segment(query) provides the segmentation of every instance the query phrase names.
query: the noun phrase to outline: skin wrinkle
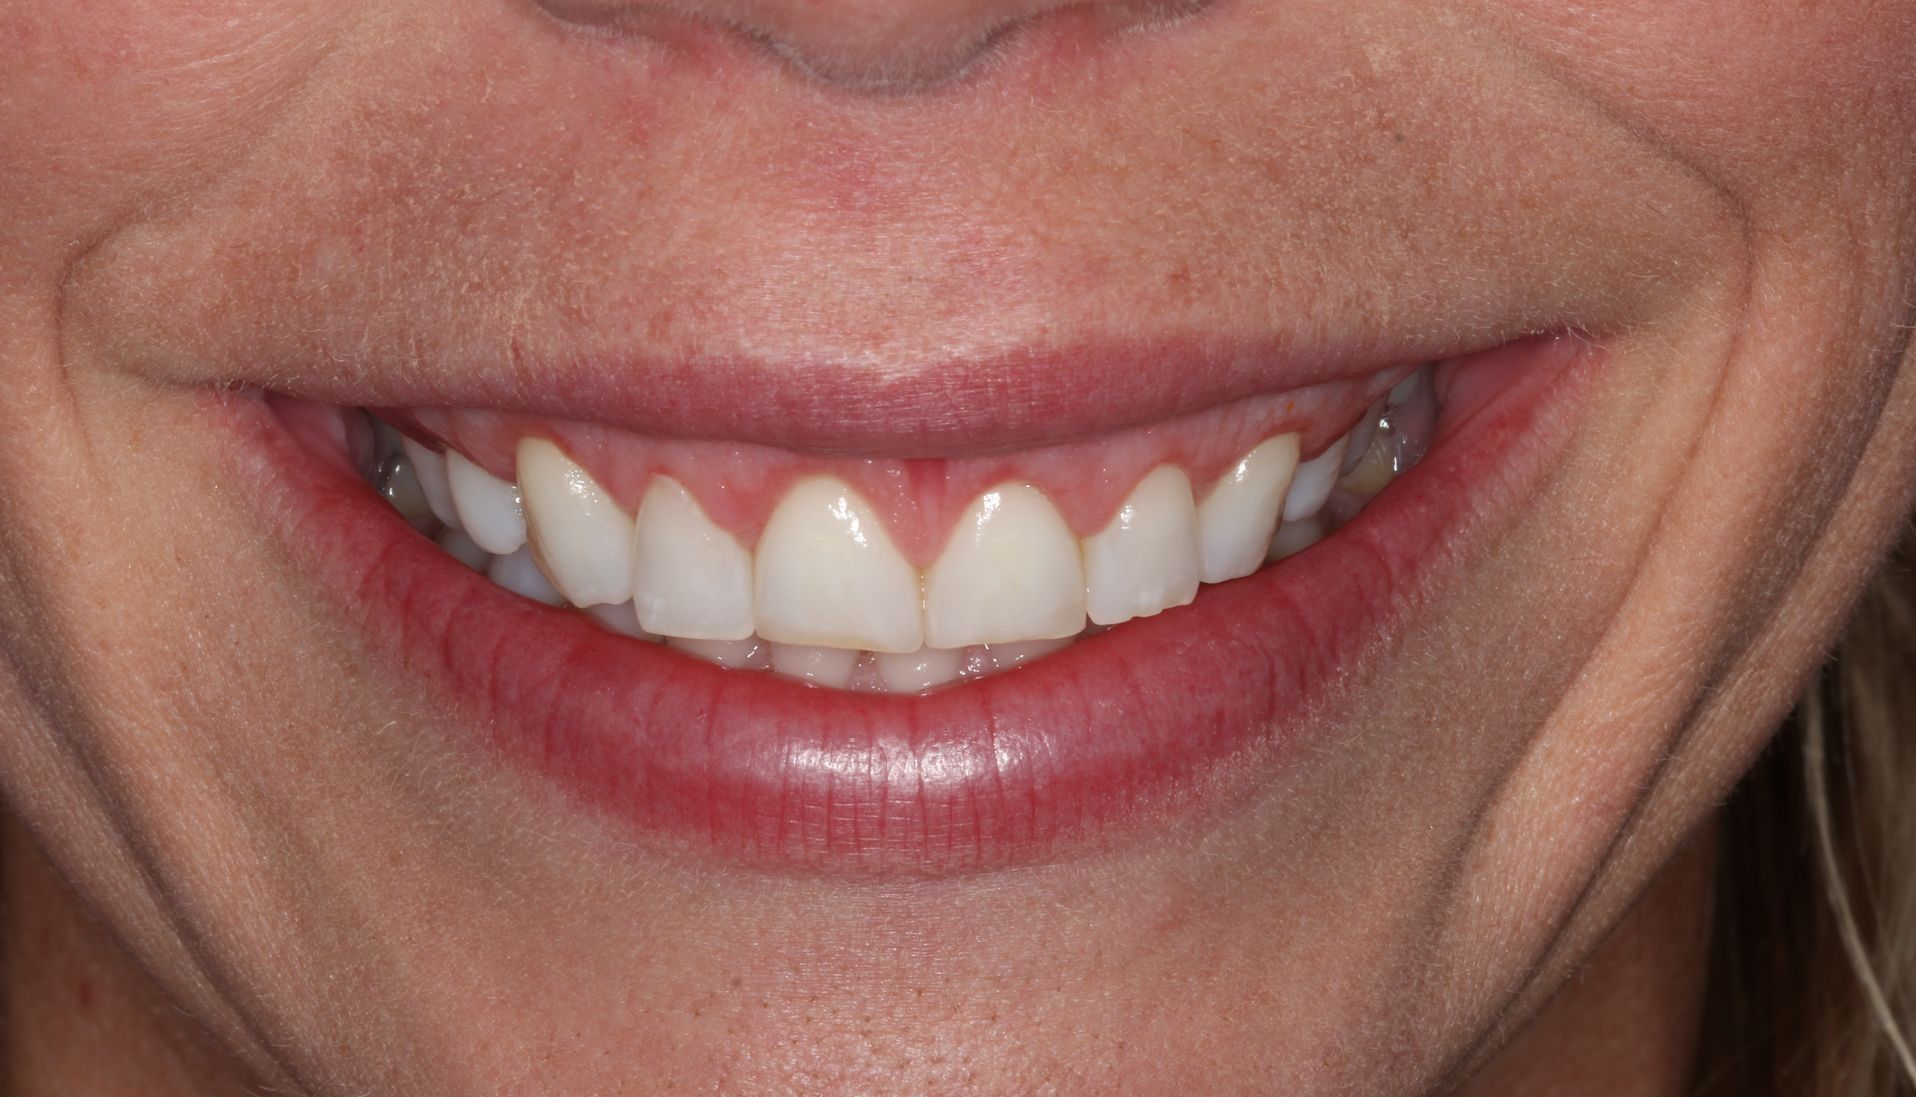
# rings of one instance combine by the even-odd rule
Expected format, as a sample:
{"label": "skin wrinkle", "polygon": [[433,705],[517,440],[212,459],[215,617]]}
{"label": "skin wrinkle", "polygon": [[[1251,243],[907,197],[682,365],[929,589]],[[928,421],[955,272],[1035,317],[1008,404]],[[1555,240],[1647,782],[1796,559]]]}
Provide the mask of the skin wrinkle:
{"label": "skin wrinkle", "polygon": [[[1677,731],[1669,747],[1660,753],[1653,769],[1639,781],[1645,791],[1663,784],[1667,768],[1681,756],[1690,739],[1711,724],[1710,712],[1730,695],[1723,686],[1748,672],[1753,648],[1781,632],[1760,627],[1777,621],[1789,610],[1787,595],[1816,554],[1814,545],[1828,535],[1827,517],[1838,509],[1845,497],[1831,498],[1824,508],[1813,514],[1798,514],[1800,527],[1814,540],[1805,554],[1778,553],[1770,558],[1779,573],[1763,579],[1762,586],[1777,593],[1753,608],[1756,620],[1735,623],[1732,627],[1698,631],[1723,638],[1723,647],[1710,658],[1710,669],[1694,675],[1700,685],[1670,726]],[[1570,917],[1586,908],[1595,892],[1610,888],[1613,878],[1599,871],[1588,878],[1575,903],[1564,907],[1551,950],[1537,958],[1527,982],[1534,982],[1544,972],[1565,967],[1570,959],[1561,953],[1577,947],[1563,930]],[[1637,800],[1600,861],[1610,864],[1613,853],[1642,839],[1647,829],[1644,821],[1654,802],[1647,797]],[[1826,474],[1853,486],[1868,443],[1882,424],[1880,417],[1859,408],[1851,414],[1869,422],[1868,434],[1853,443],[1853,456],[1842,469],[1830,469]],[[1880,410],[1896,375],[1884,370],[1877,384],[1878,394],[1870,403]],[[1858,432],[1841,424],[1829,424],[1820,433],[1825,436],[1857,438]],[[1903,353],[1889,352],[1884,361],[1906,361],[1909,339],[1906,332],[1895,338]],[[1459,1074],[1479,1064],[1487,1048],[1481,1046],[1459,1064]],[[1540,1003],[1543,987],[1523,991],[1527,1000]],[[1837,622],[1829,621],[1818,632],[1828,634]],[[1749,328],[1736,325],[1739,339]],[[1822,493],[1807,493],[1811,500],[1826,496]],[[1796,690],[1784,690],[1785,696],[1794,696]]]}
{"label": "skin wrinkle", "polygon": [[[1570,902],[1559,904],[1551,925],[1540,934],[1553,943],[1539,950],[1526,969],[1511,974],[1512,998],[1521,998],[1564,961],[1557,953],[1573,920],[1583,911],[1583,903],[1604,877],[1601,872],[1592,872]],[[1486,855],[1483,847],[1502,838],[1493,821],[1505,811],[1506,797],[1525,795],[1526,789],[1513,789],[1510,783],[1524,774],[1534,752],[1554,745],[1545,737],[1513,757],[1504,771],[1506,777],[1485,800],[1479,818],[1492,821],[1492,827],[1472,827],[1470,832],[1478,841],[1460,854],[1465,863]],[[1624,615],[1635,603],[1636,583],[1613,599],[1610,611],[1578,673],[1565,682],[1546,722],[1557,723],[1564,701],[1572,696],[1595,661],[1614,643]],[[1470,1045],[1459,1049],[1452,1063],[1437,1071],[1437,1077],[1457,1081],[1481,1065],[1482,1059],[1522,1023],[1516,1018],[1504,1018],[1500,1026],[1484,1029]],[[1699,419],[1714,423],[1733,364],[1743,359],[1743,326],[1735,326],[1715,372],[1718,380]],[[1652,556],[1672,512],[1660,507],[1651,530],[1642,538],[1632,573],[1642,582],[1642,562]],[[1592,863],[1608,865],[1612,852],[1626,840],[1640,801],[1620,823],[1608,847],[1594,854]],[[1753,253],[1746,252],[1745,274],[1736,295],[1743,303],[1735,312],[1747,315],[1755,286]],[[1682,741],[1681,729],[1650,772],[1642,779],[1644,788],[1652,785]],[[1692,469],[1704,437],[1700,432],[1681,461],[1682,468]],[[1747,248],[1751,235],[1751,222],[1740,216],[1738,234]],[[1677,498],[1687,494],[1683,479],[1672,483],[1664,498]],[[1678,729],[1692,727],[1687,717],[1671,725]],[[1467,873],[1458,873],[1459,884],[1470,877]]]}

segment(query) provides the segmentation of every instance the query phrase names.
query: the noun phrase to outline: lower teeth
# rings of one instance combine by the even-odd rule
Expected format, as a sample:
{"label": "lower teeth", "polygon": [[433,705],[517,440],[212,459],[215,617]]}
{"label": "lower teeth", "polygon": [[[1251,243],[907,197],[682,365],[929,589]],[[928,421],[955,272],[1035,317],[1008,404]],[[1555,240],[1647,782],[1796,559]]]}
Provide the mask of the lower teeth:
{"label": "lower teeth", "polygon": [[[764,671],[816,686],[877,693],[918,694],[953,683],[1006,672],[1106,629],[1095,624],[1069,638],[973,645],[957,649],[927,649],[899,654],[777,643],[755,636],[731,642],[656,636],[641,628],[631,603],[588,606],[582,611],[605,629],[643,642],[660,643],[697,658],[729,668]],[[1399,474],[1419,462],[1432,439],[1438,407],[1428,367],[1407,376],[1351,433],[1335,488],[1315,513],[1279,524],[1265,559],[1278,562],[1309,549],[1356,515]],[[445,525],[435,514],[396,430],[375,419],[376,463],[369,478],[374,488],[414,527],[456,559],[509,591],[549,606],[568,606],[525,546],[505,556],[490,555],[456,526]]]}

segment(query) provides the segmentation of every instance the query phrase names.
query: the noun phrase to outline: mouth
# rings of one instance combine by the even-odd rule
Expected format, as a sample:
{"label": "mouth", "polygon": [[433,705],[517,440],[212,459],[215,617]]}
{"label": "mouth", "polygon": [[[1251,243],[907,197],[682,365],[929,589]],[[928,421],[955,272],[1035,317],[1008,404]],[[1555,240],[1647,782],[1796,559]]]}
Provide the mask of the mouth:
{"label": "mouth", "polygon": [[1553,429],[1601,351],[1581,336],[1535,337],[1444,360],[1379,365],[1160,418],[1028,444],[1022,434],[906,455],[660,434],[530,409],[339,404],[255,391],[214,396],[240,470],[281,541],[383,655],[438,693],[489,756],[530,772],[650,840],[763,866],[829,871],[949,873],[1056,858],[1251,792],[1303,752],[1305,725],[1410,623],[1470,542],[1516,508],[1562,432]]}

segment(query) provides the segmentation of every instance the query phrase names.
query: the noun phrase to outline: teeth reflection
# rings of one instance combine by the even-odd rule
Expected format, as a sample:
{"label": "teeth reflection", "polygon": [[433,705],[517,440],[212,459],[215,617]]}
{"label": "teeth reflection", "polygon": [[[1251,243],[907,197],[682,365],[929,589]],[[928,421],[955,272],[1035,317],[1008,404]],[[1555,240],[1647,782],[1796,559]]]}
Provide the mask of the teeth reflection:
{"label": "teeth reflection", "polygon": [[835,688],[845,688],[849,683],[860,656],[859,651],[832,647],[775,643],[770,645],[771,668],[781,675]]}
{"label": "teeth reflection", "polygon": [[774,646],[755,637],[733,641],[719,641],[675,638],[669,637],[665,640],[666,645],[715,664],[738,669],[769,670],[771,666],[770,649]]}
{"label": "teeth reflection", "polygon": [[1282,560],[1301,552],[1322,540],[1326,534],[1323,524],[1316,516],[1282,524],[1270,546],[1268,560],[1274,562]]}
{"label": "teeth reflection", "polygon": [[644,629],[641,625],[632,602],[613,604],[599,604],[584,608],[584,612],[609,630],[638,639],[653,641],[660,640],[659,636]]}
{"label": "teeth reflection", "polygon": [[914,653],[880,653],[875,656],[876,672],[883,686],[890,692],[917,693],[958,679],[965,668],[962,650],[926,648]]}
{"label": "teeth reflection", "polygon": [[1075,642],[1074,638],[1061,640],[1039,640],[988,645],[985,650],[991,661],[993,671],[1003,671],[1013,669],[1033,660],[1052,654]]}
{"label": "teeth reflection", "polygon": [[436,543],[451,556],[475,571],[485,571],[492,560],[492,554],[474,542],[472,538],[457,528],[447,527],[435,537]]}
{"label": "teeth reflection", "polygon": [[546,577],[534,561],[529,547],[523,547],[513,553],[493,558],[486,571],[487,576],[496,584],[516,594],[550,606],[564,605],[565,599]]}

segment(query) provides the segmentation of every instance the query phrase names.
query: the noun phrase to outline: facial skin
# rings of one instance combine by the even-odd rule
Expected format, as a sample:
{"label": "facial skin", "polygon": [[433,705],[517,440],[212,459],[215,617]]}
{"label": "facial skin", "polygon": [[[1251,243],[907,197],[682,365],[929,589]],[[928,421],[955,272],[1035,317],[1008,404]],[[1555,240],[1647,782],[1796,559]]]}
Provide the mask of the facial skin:
{"label": "facial skin", "polygon": [[[103,2],[0,9],[0,372],[0,786],[10,810],[8,1024],[62,1026],[15,1038],[18,1093],[105,1068],[95,1045],[143,1048],[138,1084],[209,1093],[250,1080],[293,1093],[1194,1093],[1655,1092],[1680,1085],[1699,989],[1712,813],[1785,712],[1907,508],[1916,454],[1908,333],[1916,319],[1916,13],[1900,3],[1289,3],[1237,0],[1120,38],[1013,36],[953,79],[982,29],[1024,13],[961,0],[688,2],[696,17],[745,22],[785,59],[679,24],[596,38],[513,0],[274,0],[241,7]],[[349,628],[269,537],[202,424],[201,389],[227,382],[377,395],[395,377],[459,383],[527,361],[526,388],[552,382],[561,359],[639,363],[683,351],[781,363],[856,362],[876,381],[1042,342],[1277,332],[1308,351],[1332,329],[1382,361],[1574,326],[1609,348],[1539,489],[1466,548],[1410,628],[1309,724],[1322,748],[1239,807],[1177,819],[1058,862],[950,878],[858,880],[769,872],[662,854],[540,784],[464,751],[468,718]]]}

